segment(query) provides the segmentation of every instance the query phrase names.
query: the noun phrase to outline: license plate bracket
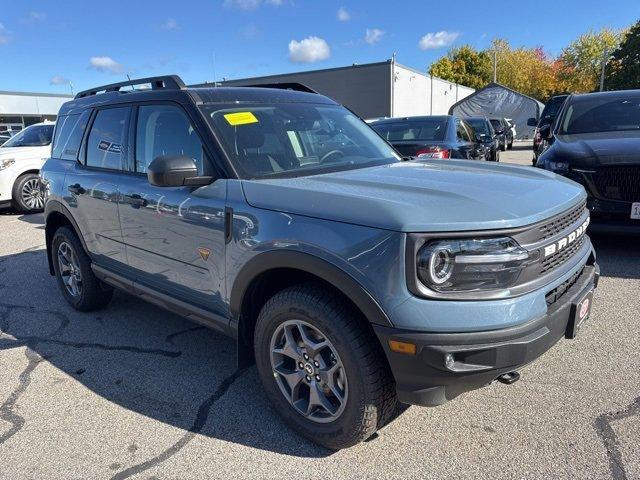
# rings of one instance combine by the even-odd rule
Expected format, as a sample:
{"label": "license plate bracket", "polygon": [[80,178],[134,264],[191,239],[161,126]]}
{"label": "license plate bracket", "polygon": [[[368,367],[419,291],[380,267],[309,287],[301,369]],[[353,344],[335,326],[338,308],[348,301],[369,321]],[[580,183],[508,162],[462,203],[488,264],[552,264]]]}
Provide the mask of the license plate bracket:
{"label": "license plate bracket", "polygon": [[579,296],[577,301],[573,302],[566,331],[564,336],[568,339],[574,339],[577,335],[581,327],[591,314],[594,287],[589,287]]}

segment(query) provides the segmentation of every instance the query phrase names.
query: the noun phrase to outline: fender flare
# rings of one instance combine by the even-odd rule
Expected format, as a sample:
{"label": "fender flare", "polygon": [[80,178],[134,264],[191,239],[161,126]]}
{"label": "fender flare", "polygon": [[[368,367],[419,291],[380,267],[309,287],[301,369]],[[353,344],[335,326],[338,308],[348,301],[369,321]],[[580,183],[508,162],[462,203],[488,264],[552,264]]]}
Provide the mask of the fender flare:
{"label": "fender flare", "polygon": [[339,290],[359,308],[370,322],[379,325],[391,327],[393,326],[383,309],[368,291],[350,275],[332,263],[310,254],[291,250],[269,250],[254,257],[244,265],[234,280],[230,295],[230,310],[232,319],[239,323],[243,300],[247,291],[253,280],[266,271],[281,268],[290,268],[300,270],[316,276],[331,284]]}
{"label": "fender flare", "polygon": [[54,275],[53,261],[51,249],[52,238],[47,227],[48,219],[52,213],[58,213],[63,215],[67,219],[74,229],[85,251],[89,254],[84,238],[79,227],[68,208],[60,202],[56,200],[48,200],[45,205],[44,213],[45,223],[45,237],[48,265],[51,276]]}

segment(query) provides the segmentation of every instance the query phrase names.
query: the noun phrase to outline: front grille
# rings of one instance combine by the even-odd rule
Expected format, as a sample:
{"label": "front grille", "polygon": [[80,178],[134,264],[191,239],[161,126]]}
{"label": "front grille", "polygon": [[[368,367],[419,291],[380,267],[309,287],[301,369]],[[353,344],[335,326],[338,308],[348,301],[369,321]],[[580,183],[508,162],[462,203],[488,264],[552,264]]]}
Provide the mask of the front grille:
{"label": "front grille", "polygon": [[574,274],[568,279],[560,285],[546,294],[546,302],[548,306],[552,305],[560,299],[576,282],[583,272],[584,268]]}
{"label": "front grille", "polygon": [[577,221],[583,213],[586,207],[586,199],[568,212],[539,227],[541,239],[547,239],[552,237],[569,227]]}
{"label": "front grille", "polygon": [[540,274],[544,274],[557,268],[578,252],[584,243],[586,237],[583,235],[576,241],[565,248],[551,255],[543,260],[541,267]]}
{"label": "front grille", "polygon": [[599,194],[604,198],[612,200],[618,200],[631,202],[640,201],[640,165],[638,166],[607,166],[598,168],[592,175],[593,182]]}

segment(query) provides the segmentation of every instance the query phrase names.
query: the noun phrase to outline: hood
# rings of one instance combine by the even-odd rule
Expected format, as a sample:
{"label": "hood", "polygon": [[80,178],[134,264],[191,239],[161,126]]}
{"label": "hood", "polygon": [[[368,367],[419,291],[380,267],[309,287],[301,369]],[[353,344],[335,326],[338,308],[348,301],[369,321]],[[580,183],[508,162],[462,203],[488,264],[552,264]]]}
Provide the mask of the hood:
{"label": "hood", "polygon": [[627,132],[606,132],[591,134],[567,135],[557,136],[554,145],[554,154],[556,158],[569,161],[573,167],[583,167],[587,168],[605,165],[627,164],[631,163],[640,164],[640,132],[635,131]]}
{"label": "hood", "polygon": [[258,180],[246,180],[242,182],[247,202],[255,207],[330,220],[405,232],[426,232],[498,229],[524,226],[546,219],[567,209],[586,196],[582,187],[572,181],[543,170],[528,167],[459,160],[434,160],[422,162],[402,162],[389,165],[297,178]]}
{"label": "hood", "polygon": [[0,147],[0,159],[13,158],[17,160],[24,159],[48,159],[51,155],[51,145],[47,146],[25,147]]}

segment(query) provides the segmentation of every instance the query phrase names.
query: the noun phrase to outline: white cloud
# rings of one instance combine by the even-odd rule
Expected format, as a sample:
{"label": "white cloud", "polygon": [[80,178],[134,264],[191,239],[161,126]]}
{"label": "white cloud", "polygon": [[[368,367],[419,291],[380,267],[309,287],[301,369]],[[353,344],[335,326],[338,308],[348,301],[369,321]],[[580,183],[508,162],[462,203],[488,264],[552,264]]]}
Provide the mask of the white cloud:
{"label": "white cloud", "polygon": [[380,41],[384,35],[385,31],[375,28],[371,29],[366,29],[365,36],[365,42],[369,44],[374,44]]}
{"label": "white cloud", "polygon": [[57,76],[53,76],[50,80],[50,85],[68,85],[71,81],[70,79],[65,77],[56,75]]}
{"label": "white cloud", "polygon": [[2,23],[0,23],[0,45],[5,45],[9,43],[10,39],[9,33],[6,29]]}
{"label": "white cloud", "polygon": [[449,46],[460,36],[459,32],[440,31],[435,33],[428,33],[421,38],[419,42],[419,46],[421,50],[435,49]]}
{"label": "white cloud", "polygon": [[351,19],[351,15],[347,10],[345,7],[341,7],[338,9],[337,16],[338,20],[342,22],[346,22],[350,20]]}
{"label": "white cloud", "polygon": [[45,21],[47,17],[46,13],[42,12],[34,11],[30,11],[26,17],[22,19],[22,23],[32,26]]}
{"label": "white cloud", "polygon": [[263,3],[266,4],[277,7],[282,6],[285,0],[224,0],[223,6],[231,8],[235,8],[247,11],[254,10],[260,7]]}
{"label": "white cloud", "polygon": [[124,69],[123,65],[117,62],[110,57],[106,56],[99,56],[90,58],[89,67],[98,71],[112,73],[116,74],[118,73],[122,73]]}
{"label": "white cloud", "polygon": [[311,63],[327,59],[330,55],[330,49],[328,43],[323,39],[315,36],[311,36],[300,41],[293,40],[288,44],[289,54],[289,59],[295,63]]}
{"label": "white cloud", "polygon": [[171,18],[168,18],[161,26],[162,29],[172,31],[179,30],[180,26],[175,19]]}

